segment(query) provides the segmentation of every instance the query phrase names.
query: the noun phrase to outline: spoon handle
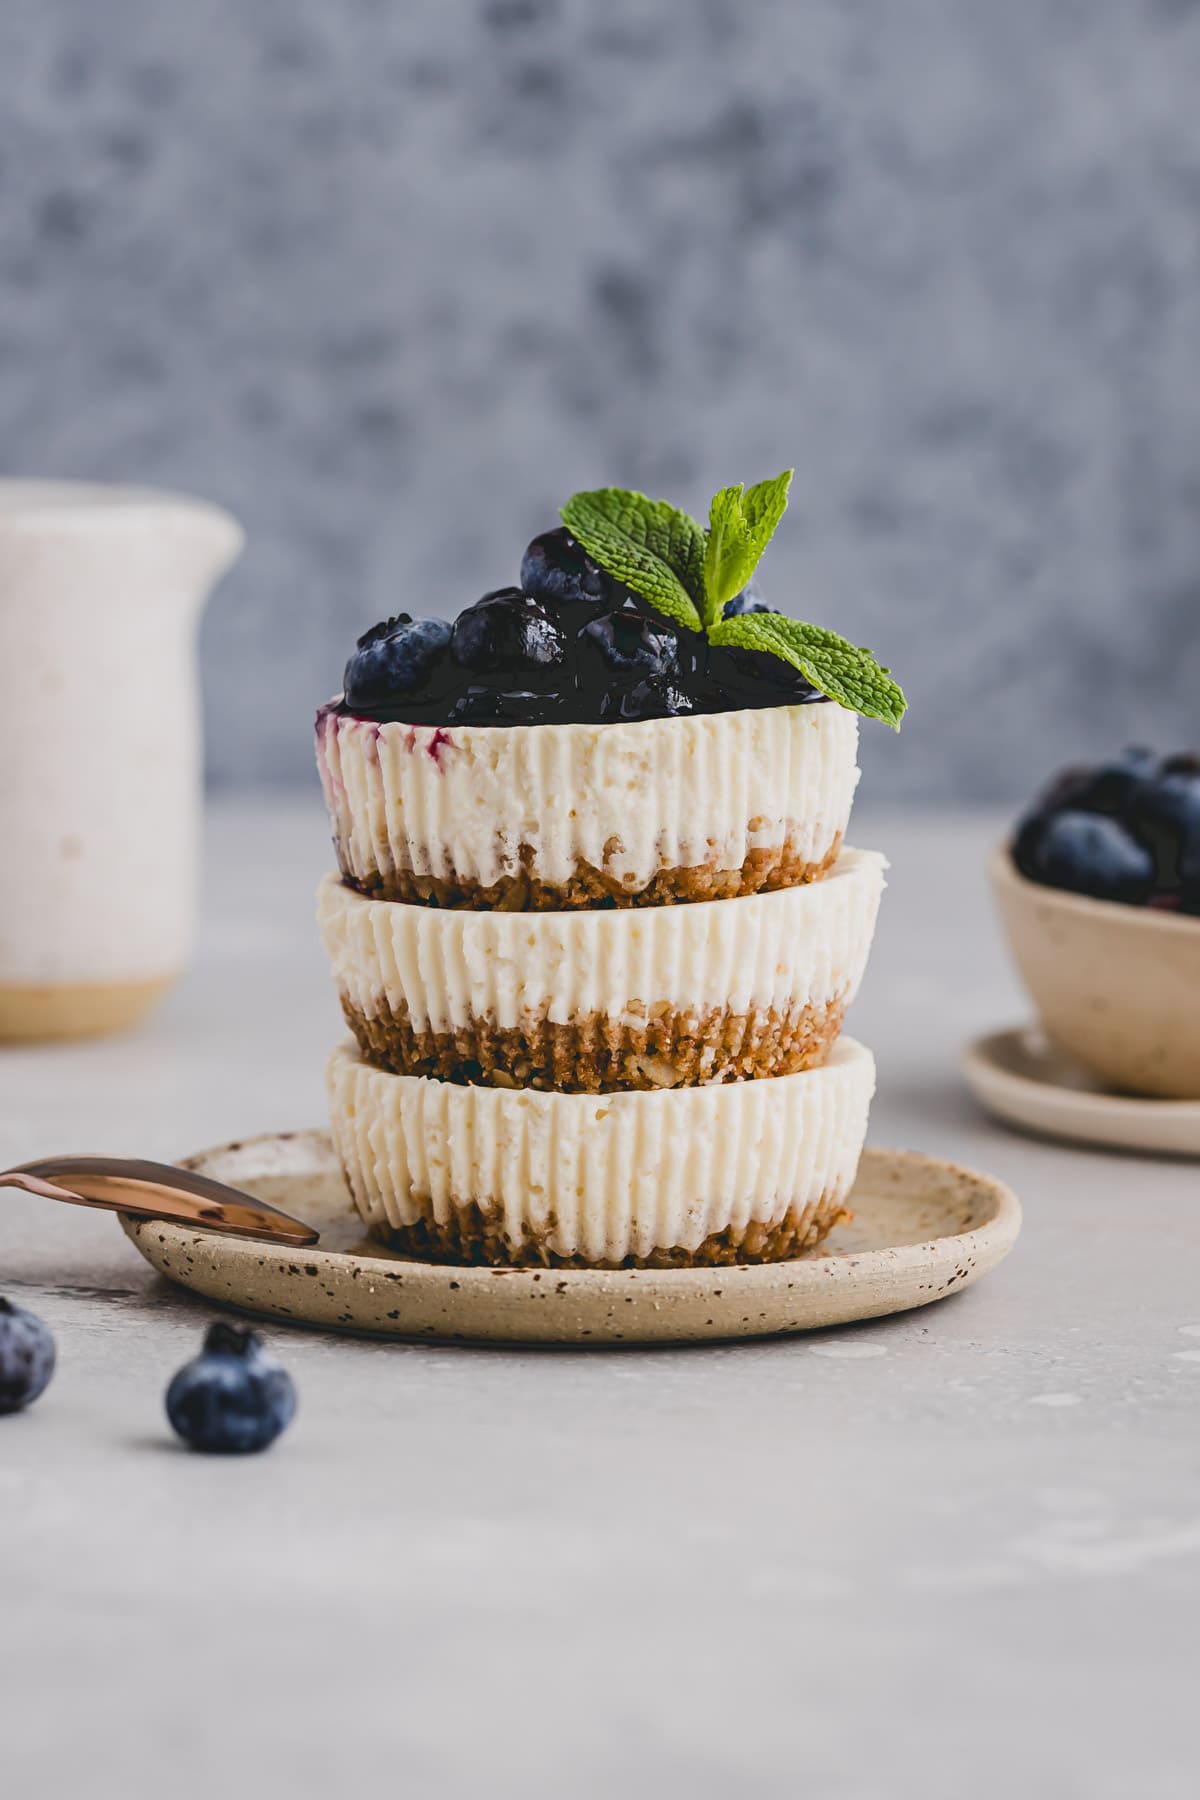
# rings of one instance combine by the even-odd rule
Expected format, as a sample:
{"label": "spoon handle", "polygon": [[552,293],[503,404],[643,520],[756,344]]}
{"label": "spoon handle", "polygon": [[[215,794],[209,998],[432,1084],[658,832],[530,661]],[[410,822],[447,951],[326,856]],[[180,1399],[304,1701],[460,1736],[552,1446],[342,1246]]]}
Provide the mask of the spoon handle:
{"label": "spoon handle", "polygon": [[147,1160],[86,1155],[70,1155],[36,1160],[0,1174],[0,1186],[10,1186],[57,1201],[190,1225],[202,1229],[301,1247],[316,1243],[319,1235],[315,1229],[248,1194],[193,1171]]}

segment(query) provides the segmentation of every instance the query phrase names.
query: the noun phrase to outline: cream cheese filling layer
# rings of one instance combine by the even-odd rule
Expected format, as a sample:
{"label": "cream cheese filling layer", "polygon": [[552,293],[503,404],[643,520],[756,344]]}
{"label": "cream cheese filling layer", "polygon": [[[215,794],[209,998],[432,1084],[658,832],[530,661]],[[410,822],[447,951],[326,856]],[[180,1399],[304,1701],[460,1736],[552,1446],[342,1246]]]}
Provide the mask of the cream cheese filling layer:
{"label": "cream cheese filling layer", "polygon": [[874,1087],[874,1062],[868,1049],[843,1037],[823,1067],[793,1075],[721,1086],[589,1095],[474,1087],[386,1073],[367,1065],[351,1043],[338,1046],[327,1069],[333,1135],[359,1212],[377,1234],[427,1223],[453,1227],[457,1214],[482,1214],[514,1256],[537,1244],[554,1257],[615,1263],[665,1250],[695,1251],[718,1235],[771,1224],[807,1207],[843,1201],[853,1184]]}
{"label": "cream cheese filling layer", "polygon": [[793,863],[821,864],[846,828],[857,780],[857,716],[832,702],[649,721],[516,727],[421,727],[344,717],[326,709],[318,720],[317,760],[343,872],[367,889],[397,873],[490,887],[525,873],[548,885],[567,886],[581,867],[600,870],[620,888],[637,893],[665,869],[741,868],[754,853],[787,850]]}
{"label": "cream cheese filling layer", "polygon": [[885,858],[875,852],[845,848],[824,881],[723,901],[646,908],[529,913],[455,911],[367,898],[330,874],[318,889],[318,922],[338,992],[364,1017],[404,1016],[415,1031],[454,1032],[484,1020],[498,1029],[517,1028],[533,1020],[562,1025],[597,1014],[634,1025],[658,1005],[695,1015],[773,1010],[784,1016],[836,1000],[848,1005],[858,992],[868,957],[884,882]]}

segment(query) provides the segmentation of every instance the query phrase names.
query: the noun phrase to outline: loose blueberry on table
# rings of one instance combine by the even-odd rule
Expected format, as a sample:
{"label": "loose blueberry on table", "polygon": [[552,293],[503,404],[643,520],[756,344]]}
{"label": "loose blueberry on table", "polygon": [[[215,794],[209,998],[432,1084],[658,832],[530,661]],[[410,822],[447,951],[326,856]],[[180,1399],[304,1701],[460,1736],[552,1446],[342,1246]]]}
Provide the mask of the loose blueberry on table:
{"label": "loose blueberry on table", "polygon": [[183,1440],[198,1451],[221,1454],[253,1453],[267,1448],[289,1426],[296,1409],[296,1394],[290,1375],[266,1352],[260,1335],[246,1328],[220,1321],[209,1327],[201,1354],[178,1371],[167,1389],[166,1406],[172,1427]]}
{"label": "loose blueberry on table", "polygon": [[39,1398],[51,1381],[56,1366],[56,1346],[50,1330],[40,1318],[0,1297],[0,1415],[15,1413],[27,1407]]}
{"label": "loose blueberry on table", "polygon": [[1019,825],[1012,850],[1015,865],[1028,879],[1095,898],[1200,916],[1200,754],[1184,753],[1161,759],[1146,749],[1132,748],[1110,763],[1066,769],[1055,778]]}
{"label": "loose blueberry on table", "polygon": [[790,470],[771,482],[721,490],[713,499],[707,529],[673,507],[629,490],[603,489],[574,495],[562,510],[563,526],[541,533],[528,544],[520,564],[520,586],[497,589],[460,611],[452,623],[400,613],[365,632],[346,667],[339,712],[353,717],[434,726],[626,721],[833,700],[897,726],[905,708],[899,688],[871,656],[831,632],[773,613],[754,580],[754,569],[786,506]]}

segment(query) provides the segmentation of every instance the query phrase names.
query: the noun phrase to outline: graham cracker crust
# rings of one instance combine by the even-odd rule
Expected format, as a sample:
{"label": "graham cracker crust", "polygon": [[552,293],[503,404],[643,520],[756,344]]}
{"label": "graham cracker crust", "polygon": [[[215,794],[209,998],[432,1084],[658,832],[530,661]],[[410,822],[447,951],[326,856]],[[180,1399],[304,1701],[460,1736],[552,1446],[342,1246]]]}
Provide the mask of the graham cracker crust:
{"label": "graham cracker crust", "polygon": [[706,864],[660,870],[645,887],[636,890],[603,869],[581,860],[567,884],[546,883],[532,871],[534,848],[526,843],[519,848],[523,868],[490,887],[471,881],[416,874],[410,870],[373,871],[369,878],[354,875],[338,847],[340,872],[347,884],[372,898],[461,910],[544,911],[638,907],[727,899],[801,885],[823,878],[836,862],[844,835],[839,832],[826,855],[816,862],[798,858],[786,844],[751,850],[740,867],[731,869]]}
{"label": "graham cracker crust", "polygon": [[429,1215],[405,1227],[370,1227],[372,1235],[408,1259],[460,1266],[533,1267],[572,1269],[663,1269],[728,1266],[793,1260],[814,1250],[845,1214],[841,1193],[825,1193],[806,1206],[791,1206],[778,1220],[766,1222],[755,1221],[708,1235],[695,1250],[662,1246],[643,1256],[633,1254],[617,1259],[593,1259],[581,1253],[559,1254],[545,1241],[555,1235],[556,1223],[551,1219],[536,1237],[530,1231],[520,1242],[510,1242],[498,1218],[473,1201],[457,1205],[453,1219],[439,1223]]}
{"label": "graham cracker crust", "polygon": [[720,1007],[700,1013],[655,1005],[639,1023],[601,1013],[584,1014],[564,1024],[531,1015],[519,1027],[499,1027],[487,1017],[452,1033],[414,1029],[406,1009],[366,1016],[343,994],[342,1010],[367,1062],[397,1075],[432,1077],[460,1084],[582,1093],[679,1087],[787,1075],[824,1064],[842,1029],[845,1005],[841,996],[785,1014],[772,1007],[739,1014]]}

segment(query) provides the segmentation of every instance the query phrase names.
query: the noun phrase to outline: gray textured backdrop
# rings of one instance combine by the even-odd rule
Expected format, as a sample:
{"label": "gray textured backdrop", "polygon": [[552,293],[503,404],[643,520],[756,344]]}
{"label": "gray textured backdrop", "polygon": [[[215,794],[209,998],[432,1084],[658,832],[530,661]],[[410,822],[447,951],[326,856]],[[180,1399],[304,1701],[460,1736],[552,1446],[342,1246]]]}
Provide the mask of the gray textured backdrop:
{"label": "gray textured backdrop", "polygon": [[874,727],[866,757],[875,794],[1011,797],[1058,758],[1142,736],[1168,746],[1200,735],[1200,6],[1179,0],[207,0],[1,0],[0,27],[0,458],[8,471],[156,480],[220,498],[247,521],[251,549],[212,607],[203,636],[211,769],[217,780],[310,779],[308,715],[331,688],[356,630],[397,606],[448,611],[511,578],[522,544],[573,487],[609,481],[644,486],[701,509],[712,486],[797,464],[794,508],[764,571],[776,602],[872,644],[907,682],[914,712],[899,741]]}

